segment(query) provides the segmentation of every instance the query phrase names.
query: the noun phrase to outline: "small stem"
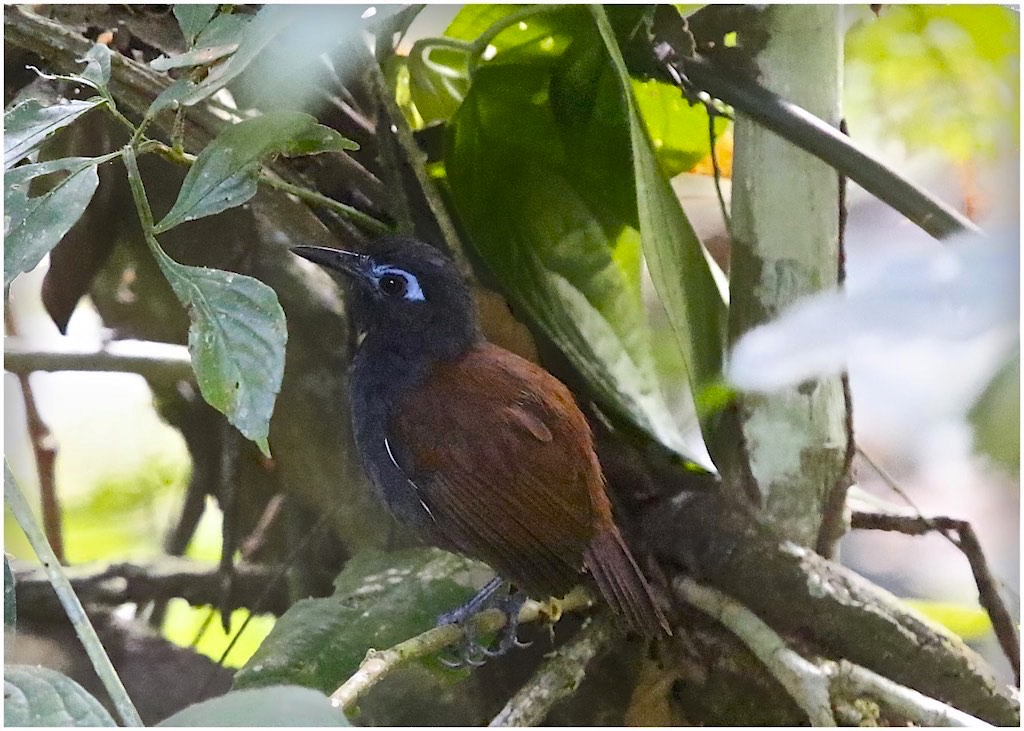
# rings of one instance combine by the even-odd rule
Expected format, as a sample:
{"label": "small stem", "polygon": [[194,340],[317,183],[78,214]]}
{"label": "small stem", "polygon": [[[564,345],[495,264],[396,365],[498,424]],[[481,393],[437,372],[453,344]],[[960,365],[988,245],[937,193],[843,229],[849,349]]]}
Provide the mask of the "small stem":
{"label": "small stem", "polygon": [[261,182],[281,191],[292,194],[305,202],[330,209],[352,221],[369,234],[380,235],[390,232],[390,228],[385,224],[369,215],[351,206],[342,203],[312,190],[285,182],[266,173],[262,173],[259,178]]}
{"label": "small stem", "polygon": [[[31,371],[24,370],[16,373],[22,391],[25,408],[27,428],[35,458],[40,490],[40,504],[45,534],[60,564],[66,564],[62,531],[61,510],[55,483],[55,464],[56,450],[53,444],[52,434],[38,410],[30,380]],[[17,328],[12,311],[9,307],[5,312],[5,323],[8,334],[17,337]],[[5,370],[13,371],[9,365],[5,354]]]}
{"label": "small stem", "polygon": [[126,726],[141,727],[143,723],[126,691],[68,579],[61,569],[58,560],[48,542],[36,523],[30,507],[5,461],[4,468],[4,486],[5,502],[12,512],[36,554],[41,561],[55,592],[86,651],[96,672],[113,702],[117,712]]}

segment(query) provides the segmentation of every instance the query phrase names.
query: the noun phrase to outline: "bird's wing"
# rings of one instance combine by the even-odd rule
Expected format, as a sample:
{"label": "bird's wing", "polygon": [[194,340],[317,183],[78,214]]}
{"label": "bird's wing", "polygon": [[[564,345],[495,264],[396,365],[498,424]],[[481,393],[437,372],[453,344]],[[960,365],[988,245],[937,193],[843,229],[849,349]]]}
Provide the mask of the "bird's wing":
{"label": "bird's wing", "polygon": [[600,524],[611,519],[589,426],[568,390],[546,371],[496,346],[484,344],[453,361],[435,366],[425,382],[403,401],[390,427],[395,441],[403,446],[402,467],[421,491],[439,529],[465,553],[489,563],[501,575],[536,596],[565,594],[578,581],[586,550]]}

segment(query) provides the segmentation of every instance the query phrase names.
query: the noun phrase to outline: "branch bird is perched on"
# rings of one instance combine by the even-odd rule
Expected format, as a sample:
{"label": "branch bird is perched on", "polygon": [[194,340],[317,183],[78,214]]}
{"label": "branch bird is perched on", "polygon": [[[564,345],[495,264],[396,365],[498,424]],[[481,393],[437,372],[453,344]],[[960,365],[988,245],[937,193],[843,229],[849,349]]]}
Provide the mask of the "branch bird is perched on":
{"label": "branch bird is perched on", "polygon": [[[379,496],[396,518],[433,545],[487,562],[499,575],[464,607],[441,617],[442,622],[460,621],[496,601],[510,618],[497,652],[504,652],[515,643],[515,618],[526,595],[539,599],[564,596],[588,574],[624,626],[650,636],[670,629],[614,522],[588,424],[565,385],[541,368],[483,339],[470,291],[452,261],[435,247],[405,237],[386,237],[368,255],[318,247],[295,247],[293,252],[353,282],[350,310],[364,335],[354,359],[351,376],[351,404],[355,438],[365,471]],[[475,664],[481,655],[495,654],[475,646],[470,638],[465,661]],[[499,598],[504,579],[520,591]]]}

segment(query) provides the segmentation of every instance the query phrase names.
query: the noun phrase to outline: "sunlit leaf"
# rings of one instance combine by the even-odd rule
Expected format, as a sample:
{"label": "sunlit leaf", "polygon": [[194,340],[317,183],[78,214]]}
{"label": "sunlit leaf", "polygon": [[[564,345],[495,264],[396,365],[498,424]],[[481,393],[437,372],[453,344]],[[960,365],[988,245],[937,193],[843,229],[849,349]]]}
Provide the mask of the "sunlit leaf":
{"label": "sunlit leaf", "polygon": [[245,688],[290,683],[332,692],[357,669],[369,648],[386,648],[434,627],[438,616],[464,603],[491,574],[484,565],[435,549],[416,549],[385,554],[376,552],[362,553],[351,559],[335,582],[335,592],[331,597],[300,600],[279,618],[270,634],[249,662],[235,675],[235,688]]}
{"label": "sunlit leaf", "polygon": [[[706,157],[710,151],[709,123],[707,109],[701,104],[691,105],[683,96],[678,87],[656,80],[643,81],[631,79],[631,88],[641,116],[646,126],[655,154],[666,176],[672,177],[692,169],[694,165]],[[727,130],[729,122],[725,117],[718,117],[715,121],[716,136]]]}
{"label": "sunlit leaf", "polygon": [[357,145],[330,128],[319,124],[314,117],[298,112],[278,111],[244,121],[227,128],[202,151],[189,171],[172,208],[154,230],[158,234],[183,222],[211,215],[246,202],[255,194],[260,167],[277,155],[307,155],[332,150],[340,151],[356,149]]}
{"label": "sunlit leaf", "polygon": [[[22,166],[7,172],[5,176],[4,204],[5,236],[4,279],[5,291],[17,275],[32,270],[75,224],[87,207],[98,185],[97,165],[112,156],[104,158],[64,158],[48,162]],[[57,172],[67,172],[66,177],[36,197],[30,197],[30,187],[34,178]]]}
{"label": "sunlit leaf", "polygon": [[214,4],[180,4],[174,4],[173,13],[189,46],[193,45],[197,37],[207,26],[216,14],[218,5]]}
{"label": "sunlit leaf", "polygon": [[901,600],[930,619],[942,625],[955,634],[967,641],[973,641],[983,638],[992,631],[992,624],[987,612],[981,607],[932,600],[914,599]]}
{"label": "sunlit leaf", "polygon": [[8,727],[113,727],[117,725],[103,706],[77,683],[59,672],[45,667],[4,664],[4,724]]}
{"label": "sunlit leaf", "polygon": [[162,727],[234,727],[238,726],[259,727],[341,727],[350,725],[341,710],[332,706],[330,699],[322,693],[303,687],[277,685],[256,690],[241,690],[195,704],[175,714],[158,724]]}
{"label": "sunlit leaf", "polygon": [[432,45],[429,40],[415,43],[407,59],[410,97],[425,124],[448,120],[456,111],[464,98],[469,86],[467,53],[442,46]]}
{"label": "sunlit leaf", "polygon": [[103,99],[95,97],[87,100],[73,100],[53,105],[45,106],[35,99],[30,99],[17,105],[4,114],[4,169],[8,169],[39,147],[49,135],[61,128],[70,124],[82,115],[103,103]]}

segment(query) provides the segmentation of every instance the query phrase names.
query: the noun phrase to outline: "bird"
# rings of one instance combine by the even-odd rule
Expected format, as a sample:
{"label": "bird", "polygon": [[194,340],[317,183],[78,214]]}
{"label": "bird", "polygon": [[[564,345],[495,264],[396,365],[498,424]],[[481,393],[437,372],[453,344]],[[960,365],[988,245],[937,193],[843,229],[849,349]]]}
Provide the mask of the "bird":
{"label": "bird", "polygon": [[497,603],[508,620],[496,649],[483,648],[470,638],[461,659],[474,666],[517,645],[516,618],[526,596],[540,601],[562,597],[580,583],[595,585],[624,629],[652,638],[672,630],[615,522],[589,424],[568,388],[543,368],[484,339],[471,291],[452,259],[439,248],[412,237],[391,235],[379,238],[363,252],[312,246],[294,246],[291,251],[329,271],[348,291],[348,309],[360,334],[349,377],[351,415],[357,452],[374,491],[400,524],[412,529],[426,543],[488,563],[497,576],[464,606],[441,616],[439,623],[465,623],[473,614]]}

